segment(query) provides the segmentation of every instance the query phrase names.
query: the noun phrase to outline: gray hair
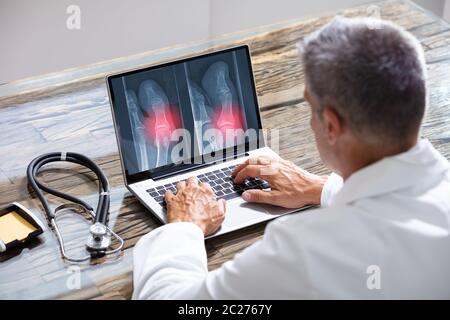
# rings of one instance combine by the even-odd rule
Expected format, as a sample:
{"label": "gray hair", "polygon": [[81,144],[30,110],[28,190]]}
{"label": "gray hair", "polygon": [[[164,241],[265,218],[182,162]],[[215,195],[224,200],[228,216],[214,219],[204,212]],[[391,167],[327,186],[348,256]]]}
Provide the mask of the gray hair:
{"label": "gray hair", "polygon": [[306,38],[300,46],[306,81],[310,92],[319,102],[319,113],[326,106],[333,107],[350,129],[368,143],[388,143],[401,144],[418,132],[425,111],[426,101],[426,68],[423,50],[418,40],[407,31],[390,22],[372,18],[348,18],[338,17]]}

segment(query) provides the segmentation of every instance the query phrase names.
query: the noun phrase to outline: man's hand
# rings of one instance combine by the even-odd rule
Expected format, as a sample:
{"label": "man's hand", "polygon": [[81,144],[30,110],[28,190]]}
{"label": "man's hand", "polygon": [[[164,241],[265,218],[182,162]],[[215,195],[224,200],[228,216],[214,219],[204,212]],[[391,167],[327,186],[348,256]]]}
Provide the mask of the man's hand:
{"label": "man's hand", "polygon": [[222,199],[217,202],[215,194],[211,187],[206,183],[199,182],[196,177],[191,177],[186,182],[182,181],[177,184],[177,191],[176,195],[169,191],[166,192],[165,197],[167,208],[168,223],[179,222],[192,222],[200,227],[205,235],[209,235],[218,230],[225,218],[226,206],[226,202]]}
{"label": "man's hand", "polygon": [[320,204],[321,194],[322,190],[327,178],[312,174],[296,166],[292,163],[282,159],[278,159],[260,156],[260,157],[249,159],[235,168],[232,174],[235,183],[239,184],[243,182],[248,178],[260,178],[266,180],[270,185],[272,191],[254,190],[247,190],[242,195],[243,199],[250,202],[268,203],[288,208],[299,208],[309,204]]}

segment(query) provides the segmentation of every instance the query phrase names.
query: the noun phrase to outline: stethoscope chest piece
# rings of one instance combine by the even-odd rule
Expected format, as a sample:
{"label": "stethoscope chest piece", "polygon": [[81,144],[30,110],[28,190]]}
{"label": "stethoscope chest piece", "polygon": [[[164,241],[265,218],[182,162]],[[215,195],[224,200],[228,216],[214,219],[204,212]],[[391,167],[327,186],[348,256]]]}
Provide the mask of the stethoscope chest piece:
{"label": "stethoscope chest piece", "polygon": [[90,230],[90,235],[86,244],[87,249],[90,250],[105,250],[110,246],[111,242],[111,237],[106,226],[98,222],[96,222],[90,227],[89,232]]}

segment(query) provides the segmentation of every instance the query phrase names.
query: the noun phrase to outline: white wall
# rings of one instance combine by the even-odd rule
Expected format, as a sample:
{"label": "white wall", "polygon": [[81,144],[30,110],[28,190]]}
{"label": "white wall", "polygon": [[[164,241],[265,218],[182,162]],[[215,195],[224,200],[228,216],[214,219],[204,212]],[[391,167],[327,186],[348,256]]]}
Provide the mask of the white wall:
{"label": "white wall", "polygon": [[[369,0],[317,0],[313,1],[301,0],[38,0],[0,0],[0,83],[97,62],[181,43],[205,39],[222,34],[273,23],[285,20],[323,13],[346,7],[369,2]],[[72,4],[77,4],[81,9],[81,30],[67,30],[66,25],[66,8]],[[445,6],[447,16],[450,20],[450,0],[414,0],[441,16]]]}
{"label": "white wall", "polygon": [[[155,0],[38,0],[0,0],[0,83],[86,64],[88,64],[194,40],[209,38],[209,0]],[[66,26],[67,15],[66,8],[71,4],[77,4],[81,9],[81,30],[69,30]]]}
{"label": "white wall", "polygon": [[[296,0],[211,0],[211,32],[212,36],[240,30],[245,28],[249,28],[278,22],[284,20],[313,15],[318,15],[344,8],[364,4],[370,4],[379,0],[341,0],[337,1],[327,0],[300,1]],[[447,4],[447,14],[450,9],[450,0],[412,0],[422,7],[433,12],[439,16],[443,17],[444,5]]]}
{"label": "white wall", "polygon": [[450,21],[450,0],[446,0],[445,3],[443,17],[448,21]]}
{"label": "white wall", "polygon": [[446,0],[414,0],[412,1],[416,3],[420,6],[435,13],[436,14],[441,17],[443,17],[443,12]]}
{"label": "white wall", "polygon": [[215,35],[236,31],[245,28],[249,28],[304,16],[315,15],[332,11],[342,8],[353,6],[370,2],[370,0],[341,0],[337,1],[317,0],[313,1],[279,0],[211,0],[211,33]]}

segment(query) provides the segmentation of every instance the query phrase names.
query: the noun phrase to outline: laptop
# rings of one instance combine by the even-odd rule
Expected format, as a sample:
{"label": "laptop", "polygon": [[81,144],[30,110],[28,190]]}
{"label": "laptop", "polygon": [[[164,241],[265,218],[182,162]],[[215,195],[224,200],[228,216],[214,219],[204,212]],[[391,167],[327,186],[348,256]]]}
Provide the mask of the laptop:
{"label": "laptop", "polygon": [[166,190],[176,193],[176,183],[195,175],[200,181],[209,183],[219,199],[227,199],[227,214],[222,226],[212,237],[250,226],[294,211],[270,205],[247,203],[240,197],[243,191],[252,188],[270,190],[268,183],[260,179],[249,179],[240,185],[235,185],[230,177],[234,167],[249,158],[262,155],[278,157],[277,153],[265,145],[248,45],[244,45],[197,56],[119,73],[107,76],[107,84],[125,185],[135,197],[162,222],[166,224],[166,207],[164,196]]}

